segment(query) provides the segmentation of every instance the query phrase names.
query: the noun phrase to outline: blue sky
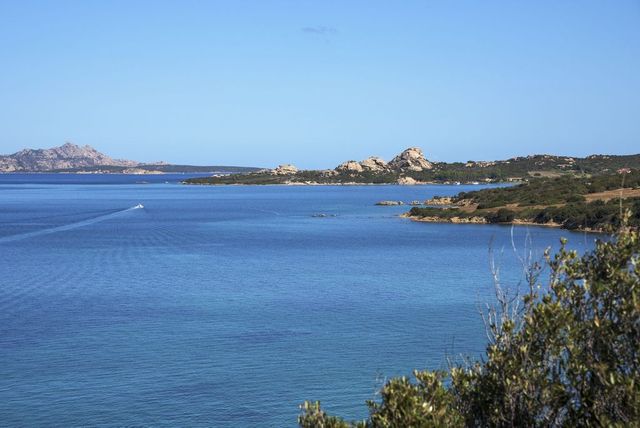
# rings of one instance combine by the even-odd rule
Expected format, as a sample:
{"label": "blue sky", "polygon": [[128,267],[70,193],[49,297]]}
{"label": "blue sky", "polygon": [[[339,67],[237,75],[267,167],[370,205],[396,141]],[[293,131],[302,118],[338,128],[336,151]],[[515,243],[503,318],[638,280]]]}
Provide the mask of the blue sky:
{"label": "blue sky", "polygon": [[0,153],[10,153],[26,147],[50,147],[68,141],[91,145],[113,156],[144,161],[160,160],[196,164],[233,164],[271,166],[288,161],[302,167],[332,167],[343,160],[378,155],[388,159],[408,146],[421,146],[429,159],[444,161],[503,158],[534,153],[581,155],[596,153],[640,153],[640,2],[636,1],[352,1],[61,1],[0,1]]}

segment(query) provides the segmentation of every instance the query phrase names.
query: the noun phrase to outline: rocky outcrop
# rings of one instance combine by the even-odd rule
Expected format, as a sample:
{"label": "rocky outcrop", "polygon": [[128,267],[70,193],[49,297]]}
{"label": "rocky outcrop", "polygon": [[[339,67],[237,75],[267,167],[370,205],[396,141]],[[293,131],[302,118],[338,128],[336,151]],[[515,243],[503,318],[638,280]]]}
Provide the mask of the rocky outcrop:
{"label": "rocky outcrop", "polygon": [[413,216],[406,214],[402,215],[402,216],[418,222],[443,223],[468,224],[486,224],[489,222],[483,217],[478,216],[466,217],[460,217],[456,216],[452,217],[427,216],[423,217]]}
{"label": "rocky outcrop", "polygon": [[435,196],[434,198],[423,201],[425,205],[434,206],[445,206],[452,205],[455,203],[452,197],[447,197]]}
{"label": "rocky outcrop", "polygon": [[450,222],[453,223],[459,223],[464,224],[468,223],[477,224],[485,224],[489,222],[483,217],[478,216],[466,217],[459,217],[455,216],[450,218]]}
{"label": "rocky outcrop", "polygon": [[366,170],[380,172],[384,171],[388,169],[387,163],[381,158],[372,156],[359,163]]}
{"label": "rocky outcrop", "polygon": [[433,164],[426,159],[421,149],[417,147],[413,147],[407,149],[393,159],[388,164],[389,167],[396,170],[402,170],[420,172],[418,171],[429,170],[433,168]]}
{"label": "rocky outcrop", "polygon": [[99,152],[89,145],[81,146],[70,143],[66,143],[62,146],[49,149],[26,149],[10,155],[4,156],[0,156],[0,172],[38,172],[56,170],[72,169],[101,166],[137,167],[139,163],[134,161],[114,159],[104,154]]}
{"label": "rocky outcrop", "polygon": [[397,184],[402,185],[414,185],[419,184],[419,182],[411,177],[401,177],[397,180]]}
{"label": "rocky outcrop", "polygon": [[321,170],[320,172],[321,176],[326,177],[331,177],[335,176],[339,174],[338,171],[331,169],[327,170]]}
{"label": "rocky outcrop", "polygon": [[336,171],[341,172],[360,172],[364,171],[364,167],[359,162],[351,160],[352,161],[347,161],[341,164],[337,167],[336,166]]}
{"label": "rocky outcrop", "polygon": [[283,164],[272,170],[271,171],[272,174],[277,175],[290,175],[294,174],[298,172],[298,168],[291,164]]}
{"label": "rocky outcrop", "polygon": [[[425,158],[421,148],[414,147],[405,150],[388,163],[379,157],[372,156],[360,162],[352,160],[340,164],[335,170],[340,173],[349,173],[372,172],[376,173],[393,172],[403,172],[408,171],[417,172],[432,169],[434,165]],[[398,184],[417,184],[411,181],[412,179],[403,177],[403,182]]]}
{"label": "rocky outcrop", "polygon": [[458,199],[454,197],[446,196],[436,196],[431,199],[425,200],[423,204],[429,206],[452,207],[470,207],[472,208],[478,205],[471,199]]}
{"label": "rocky outcrop", "polygon": [[339,172],[362,172],[364,171],[381,172],[388,170],[387,163],[381,158],[372,156],[360,162],[352,160],[343,163],[334,169]]}

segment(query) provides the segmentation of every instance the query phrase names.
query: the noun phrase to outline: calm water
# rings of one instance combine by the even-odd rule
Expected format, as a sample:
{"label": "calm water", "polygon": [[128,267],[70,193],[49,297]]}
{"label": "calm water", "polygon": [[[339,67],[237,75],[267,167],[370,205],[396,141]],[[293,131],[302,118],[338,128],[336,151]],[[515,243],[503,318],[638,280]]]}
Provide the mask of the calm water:
{"label": "calm water", "polygon": [[[52,426],[295,426],[299,403],[306,399],[319,399],[331,411],[353,419],[366,416],[365,400],[370,399],[386,377],[410,373],[413,368],[444,368],[447,355],[481,356],[486,341],[477,310],[477,305],[491,298],[488,246],[495,248],[505,281],[515,282],[521,273],[511,247],[510,226],[419,224],[396,217],[408,208],[373,206],[380,199],[412,200],[456,193],[480,186],[244,187],[189,187],[175,183],[184,176],[141,177],[113,176],[0,176],[0,425]],[[567,235],[579,250],[592,245],[594,236],[543,228],[529,228],[537,253]],[[522,247],[527,228],[514,230],[516,246]],[[144,209],[130,209],[141,202]],[[152,184],[134,184],[143,179]],[[312,217],[320,213],[336,216]]]}

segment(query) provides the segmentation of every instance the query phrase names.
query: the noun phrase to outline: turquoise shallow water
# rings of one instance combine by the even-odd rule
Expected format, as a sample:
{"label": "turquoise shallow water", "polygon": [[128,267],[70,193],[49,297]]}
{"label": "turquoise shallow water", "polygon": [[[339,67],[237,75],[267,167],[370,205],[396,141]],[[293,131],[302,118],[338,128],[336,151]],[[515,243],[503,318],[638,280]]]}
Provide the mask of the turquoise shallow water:
{"label": "turquoise shallow water", "polygon": [[[352,419],[366,416],[365,403],[387,377],[409,373],[414,368],[445,368],[447,355],[481,356],[486,340],[476,308],[492,296],[488,249],[493,246],[505,282],[516,283],[521,271],[511,247],[511,228],[506,226],[419,224],[396,217],[408,207],[374,207],[379,199],[415,200],[472,189],[480,186],[242,187],[193,187],[176,184],[177,177],[152,178],[150,184],[135,184],[139,177],[113,176],[90,177],[0,176],[0,425],[16,426],[295,426],[298,405],[305,399],[319,399],[331,411]],[[513,241],[521,249],[528,230],[536,253],[567,235],[578,250],[590,247],[595,236],[543,228],[515,228]],[[141,202],[144,209],[130,209]],[[336,216],[313,217],[320,213]]]}

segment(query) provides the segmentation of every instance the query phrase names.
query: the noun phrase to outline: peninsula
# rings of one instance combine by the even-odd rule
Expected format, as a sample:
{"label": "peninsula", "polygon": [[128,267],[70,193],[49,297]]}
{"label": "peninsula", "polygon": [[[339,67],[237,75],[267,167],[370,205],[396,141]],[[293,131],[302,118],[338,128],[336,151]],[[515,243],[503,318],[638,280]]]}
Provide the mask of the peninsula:
{"label": "peninsula", "polygon": [[204,177],[185,180],[185,184],[219,185],[232,184],[260,185],[269,184],[297,185],[378,184],[396,184],[405,185],[435,183],[445,184],[507,182],[518,182],[538,178],[550,178],[569,175],[598,175],[613,172],[623,168],[640,168],[640,154],[623,156],[605,155],[594,155],[584,158],[547,155],[534,155],[495,161],[435,162],[427,159],[420,148],[414,147],[405,150],[388,162],[378,157],[370,157],[362,161],[349,160],[332,169],[320,170],[301,170],[290,164],[281,165],[276,168],[223,176]]}

